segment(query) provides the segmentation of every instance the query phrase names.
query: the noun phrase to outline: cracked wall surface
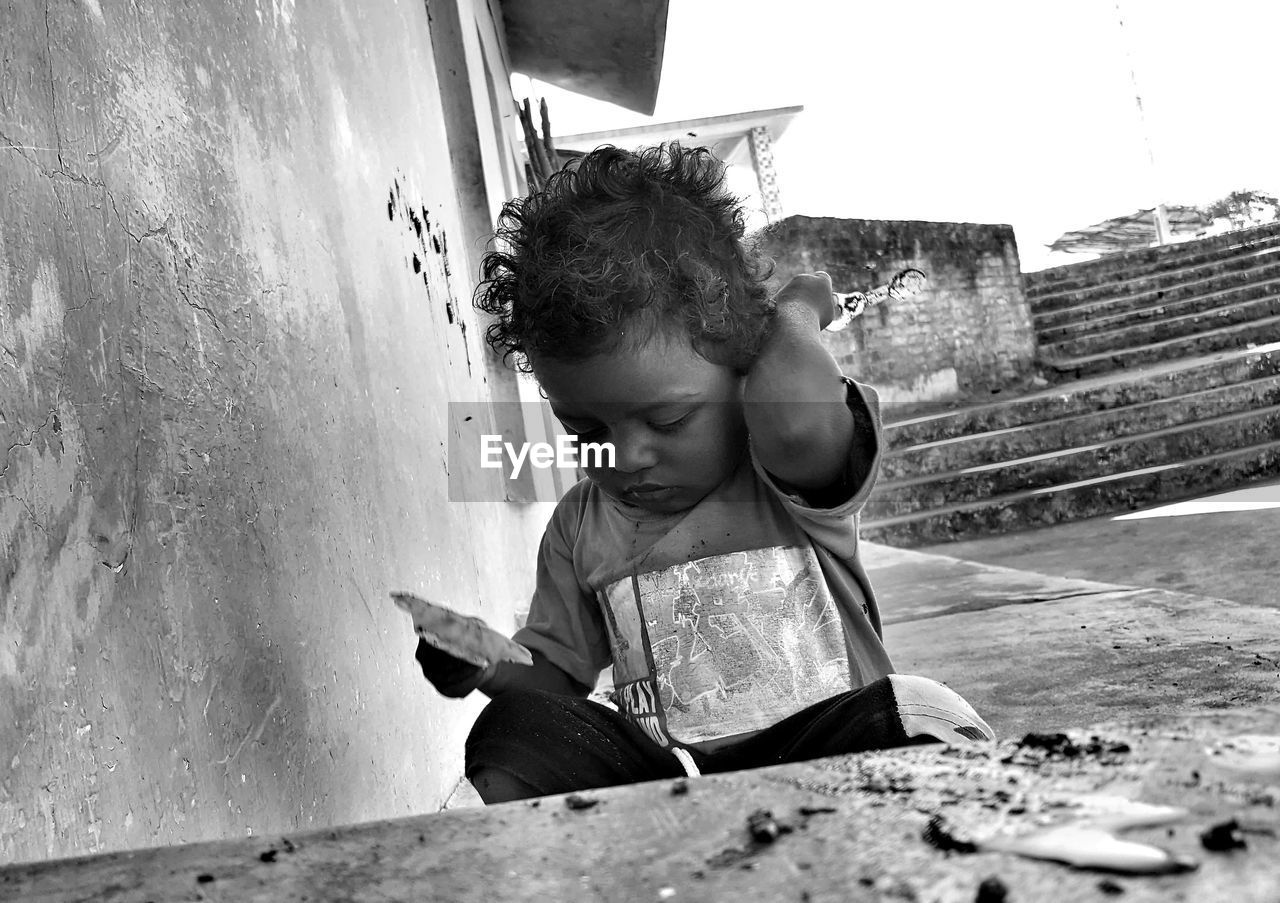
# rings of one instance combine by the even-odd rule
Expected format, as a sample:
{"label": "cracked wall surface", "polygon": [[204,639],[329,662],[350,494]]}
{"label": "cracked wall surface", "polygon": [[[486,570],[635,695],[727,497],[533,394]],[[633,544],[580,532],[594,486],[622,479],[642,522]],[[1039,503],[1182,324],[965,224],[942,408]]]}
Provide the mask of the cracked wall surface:
{"label": "cracked wall surface", "polygon": [[[462,739],[480,704],[438,699],[417,673],[408,619],[386,601],[389,588],[413,589],[480,615],[507,631],[530,586],[540,510],[447,501],[447,403],[490,397],[477,327],[468,333],[470,278],[447,260],[447,235],[459,222],[424,4],[295,4],[290,0],[169,4],[158,0],[51,0],[0,5],[0,652],[0,863],[324,825],[434,810],[460,775]],[[392,181],[436,231],[431,255],[387,211]]]}

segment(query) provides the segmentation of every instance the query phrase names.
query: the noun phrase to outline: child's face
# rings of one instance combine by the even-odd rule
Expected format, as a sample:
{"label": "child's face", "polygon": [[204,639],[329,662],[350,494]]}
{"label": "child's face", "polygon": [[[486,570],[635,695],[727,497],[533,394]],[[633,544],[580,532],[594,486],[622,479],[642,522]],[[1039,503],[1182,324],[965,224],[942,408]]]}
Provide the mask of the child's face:
{"label": "child's face", "polygon": [[729,368],[708,362],[694,351],[687,336],[659,335],[640,349],[599,355],[579,363],[543,358],[533,360],[533,369],[558,419],[584,442],[611,442],[615,448],[614,468],[586,468],[587,476],[610,496],[653,512],[674,513],[692,507],[731,474],[746,450],[747,435],[739,393],[740,378]]}

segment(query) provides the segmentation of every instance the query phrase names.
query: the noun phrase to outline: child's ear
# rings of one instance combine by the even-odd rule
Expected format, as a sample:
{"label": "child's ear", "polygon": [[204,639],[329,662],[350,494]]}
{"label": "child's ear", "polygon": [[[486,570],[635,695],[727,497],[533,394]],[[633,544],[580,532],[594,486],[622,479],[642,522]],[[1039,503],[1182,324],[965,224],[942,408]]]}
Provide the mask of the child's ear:
{"label": "child's ear", "polygon": [[714,365],[731,369],[739,376],[745,375],[749,369],[750,361],[735,344],[729,342],[700,339],[693,342],[694,351],[705,360]]}

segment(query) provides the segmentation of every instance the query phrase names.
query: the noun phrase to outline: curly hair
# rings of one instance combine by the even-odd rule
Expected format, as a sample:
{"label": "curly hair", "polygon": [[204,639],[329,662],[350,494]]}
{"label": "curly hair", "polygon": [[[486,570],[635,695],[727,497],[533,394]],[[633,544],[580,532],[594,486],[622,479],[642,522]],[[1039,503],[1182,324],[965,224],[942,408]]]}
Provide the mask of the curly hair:
{"label": "curly hair", "polygon": [[543,189],[503,206],[495,235],[496,247],[484,256],[474,306],[496,317],[485,335],[492,348],[522,371],[531,371],[530,359],[540,356],[576,362],[618,349],[638,347],[671,328],[685,328],[695,351],[708,360],[744,373],[766,336],[774,309],[765,282],[771,271],[746,239],[742,202],[725,189],[725,167],[706,147],[686,148],[673,142],[635,152],[603,145],[552,176]]}

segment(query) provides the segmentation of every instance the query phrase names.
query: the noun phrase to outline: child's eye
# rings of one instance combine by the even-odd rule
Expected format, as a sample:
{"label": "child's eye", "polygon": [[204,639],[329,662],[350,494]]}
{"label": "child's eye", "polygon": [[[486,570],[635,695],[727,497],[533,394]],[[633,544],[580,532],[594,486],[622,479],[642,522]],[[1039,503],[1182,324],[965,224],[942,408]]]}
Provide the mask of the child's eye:
{"label": "child's eye", "polygon": [[581,441],[593,442],[602,440],[606,433],[605,427],[599,426],[577,428],[565,424],[567,430]]}
{"label": "child's eye", "polygon": [[674,432],[680,429],[694,412],[690,411],[678,418],[664,422],[655,422],[650,424],[655,431],[662,433],[667,433]]}

